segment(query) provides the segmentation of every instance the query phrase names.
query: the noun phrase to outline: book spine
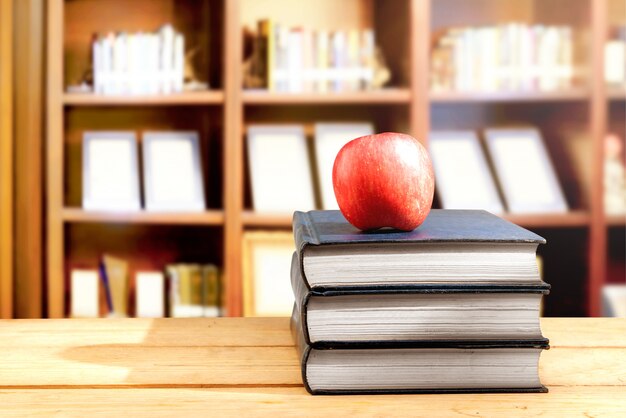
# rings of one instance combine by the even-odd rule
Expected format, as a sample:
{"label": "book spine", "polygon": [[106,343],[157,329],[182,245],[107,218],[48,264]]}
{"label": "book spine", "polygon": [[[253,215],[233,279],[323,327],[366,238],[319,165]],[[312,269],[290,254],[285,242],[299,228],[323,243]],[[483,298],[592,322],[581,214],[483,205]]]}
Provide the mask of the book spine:
{"label": "book spine", "polygon": [[298,352],[300,361],[302,380],[307,391],[312,394],[314,394],[308,383],[306,372],[306,367],[311,348],[310,346],[306,344],[300,321],[301,316],[296,304],[294,306],[290,323],[290,329],[296,348]]}
{"label": "book spine", "polygon": [[[300,269],[300,264],[297,251],[296,253],[295,251],[292,257],[291,268],[291,283],[297,307],[301,312],[305,313],[306,307],[306,303],[308,299],[310,291],[307,289],[307,285],[303,280]],[[307,326],[305,317],[303,321],[305,327]]]}

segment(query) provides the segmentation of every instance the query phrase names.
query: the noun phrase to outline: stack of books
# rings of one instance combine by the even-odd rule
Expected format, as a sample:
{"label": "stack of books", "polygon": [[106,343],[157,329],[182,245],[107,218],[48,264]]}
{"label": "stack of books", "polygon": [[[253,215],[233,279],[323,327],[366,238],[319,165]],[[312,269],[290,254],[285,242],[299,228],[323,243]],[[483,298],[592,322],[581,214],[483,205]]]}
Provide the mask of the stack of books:
{"label": "stack of books", "polygon": [[432,210],[425,222],[414,231],[406,232],[385,229],[372,232],[361,232],[349,224],[339,211],[296,212],[292,221],[297,251],[292,258],[291,280],[296,300],[291,321],[292,331],[299,350],[304,384],[311,394],[434,392],[546,392],[537,375],[540,352],[548,347],[548,340],[542,336],[539,319],[541,300],[551,287],[540,280],[536,259],[537,244],[546,243],[542,237],[484,211],[462,210]]}

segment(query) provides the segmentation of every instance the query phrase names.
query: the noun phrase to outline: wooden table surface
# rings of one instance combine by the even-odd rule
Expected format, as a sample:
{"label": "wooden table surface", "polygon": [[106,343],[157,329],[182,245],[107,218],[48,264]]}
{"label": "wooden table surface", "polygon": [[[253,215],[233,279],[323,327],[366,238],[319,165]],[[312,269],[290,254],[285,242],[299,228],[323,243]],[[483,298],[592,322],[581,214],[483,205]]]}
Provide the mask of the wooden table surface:
{"label": "wooden table surface", "polygon": [[297,355],[289,333],[288,319],[221,318],[217,319],[192,319],[10,320],[0,321],[0,417],[21,416],[102,416],[133,417],[174,416],[180,418],[192,416],[270,416],[274,418],[290,416],[342,417],[363,416],[537,416],[626,416],[626,319],[542,319],[542,331],[550,340],[552,348],[542,354],[540,364],[541,381],[550,388],[547,394],[380,395],[374,396],[311,396],[303,389]]}

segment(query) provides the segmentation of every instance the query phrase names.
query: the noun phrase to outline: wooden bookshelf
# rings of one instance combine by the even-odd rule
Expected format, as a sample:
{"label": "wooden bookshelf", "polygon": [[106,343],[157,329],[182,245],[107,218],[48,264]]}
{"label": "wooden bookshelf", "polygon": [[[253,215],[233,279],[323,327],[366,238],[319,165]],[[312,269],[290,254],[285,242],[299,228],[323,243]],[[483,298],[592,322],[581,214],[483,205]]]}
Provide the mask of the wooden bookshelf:
{"label": "wooden bookshelf", "polygon": [[87,211],[80,208],[65,208],[62,213],[63,220],[67,223],[118,223],[141,224],[168,225],[212,225],[216,226],[223,225],[224,221],[224,213],[220,210],[213,210],[196,213],[184,212],[148,212],[144,211],[132,212],[119,212]]}
{"label": "wooden bookshelf", "polygon": [[271,93],[262,90],[258,91],[244,91],[242,95],[243,104],[258,105],[262,105],[303,104],[309,105],[314,104],[384,104],[403,103],[408,104],[411,100],[411,93],[409,89],[395,88],[397,89],[386,89],[370,91],[339,93],[330,93],[324,94],[306,93],[302,94],[296,93]]}
{"label": "wooden bookshelf", "polygon": [[0,90],[0,318],[11,318],[13,314],[13,157],[13,40],[12,36],[13,26],[13,4],[9,1],[0,2],[0,86],[3,86]]}
{"label": "wooden bookshelf", "polygon": [[[60,317],[66,314],[67,289],[65,285],[70,267],[95,259],[98,250],[106,244],[119,251],[152,267],[160,253],[155,237],[174,244],[163,259],[172,260],[188,256],[218,263],[223,268],[226,291],[224,303],[229,316],[242,315],[242,281],[241,236],[246,229],[289,229],[292,215],[261,214],[253,212],[244,143],[245,127],[253,123],[301,123],[309,127],[316,121],[371,120],[376,129],[409,132],[426,144],[429,130],[451,128],[479,130],[489,126],[515,123],[538,126],[553,157],[571,211],[565,214],[505,215],[506,219],[546,235],[549,243],[543,251],[547,281],[555,285],[576,287],[573,303],[556,291],[547,300],[547,315],[598,315],[600,311],[600,290],[607,277],[607,226],[623,227],[623,220],[605,216],[602,201],[602,142],[608,127],[623,122],[623,92],[603,86],[603,51],[612,0],[522,0],[514,2],[495,0],[344,0],[304,0],[295,7],[286,0],[208,0],[196,1],[50,0],[47,12],[47,265],[48,317]],[[203,140],[208,210],[201,213],[120,213],[86,212],[80,207],[80,149],[80,140],[83,130],[111,128],[140,131],[148,129],[198,130]],[[584,70],[572,90],[550,92],[429,93],[429,58],[433,38],[448,27],[505,23],[509,21],[572,25],[577,35],[577,65]],[[243,27],[254,27],[257,20],[268,17],[287,25],[329,29],[374,28],[393,75],[389,87],[379,91],[329,94],[290,94],[242,89]],[[170,20],[200,45],[200,73],[205,75],[213,90],[156,97],[117,97],[65,93],[88,64],[88,43],[92,32],[111,30],[111,21],[124,30],[152,30]],[[586,147],[583,163],[568,160],[562,150],[572,139],[572,131],[582,134]],[[214,253],[198,254],[193,246],[205,242]],[[152,243],[147,251],[138,253],[135,248],[141,240]],[[571,259],[582,260],[571,268]],[[86,245],[79,240],[88,237]]]}
{"label": "wooden bookshelf", "polygon": [[124,105],[147,106],[195,105],[215,105],[222,104],[224,100],[224,95],[222,91],[209,90],[200,92],[189,92],[166,95],[140,96],[111,96],[99,95],[88,93],[65,93],[63,96],[63,103],[67,106],[105,106]]}
{"label": "wooden bookshelf", "polygon": [[501,92],[438,92],[429,94],[431,102],[436,103],[475,102],[555,102],[578,101],[590,100],[590,90],[578,88],[564,91],[542,92],[521,91]]}

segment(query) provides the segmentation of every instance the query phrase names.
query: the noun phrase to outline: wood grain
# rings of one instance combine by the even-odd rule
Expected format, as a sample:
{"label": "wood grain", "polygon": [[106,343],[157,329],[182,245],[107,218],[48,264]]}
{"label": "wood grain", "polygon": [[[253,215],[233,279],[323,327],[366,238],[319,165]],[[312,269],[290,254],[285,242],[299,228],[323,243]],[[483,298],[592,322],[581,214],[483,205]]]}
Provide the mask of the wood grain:
{"label": "wood grain", "polygon": [[498,417],[552,416],[557,417],[585,416],[589,417],[610,416],[622,416],[626,408],[626,398],[623,394],[624,387],[601,387],[554,387],[546,394],[487,394],[431,395],[341,396],[311,396],[301,387],[283,387],[191,389],[176,388],[168,389],[83,389],[79,390],[63,389],[0,389],[0,411],[4,417],[28,416],[33,417],[63,416],[70,417],[91,417],[110,416],[113,411],[119,411],[128,416],[139,417],[175,417],[213,416],[302,417],[312,416],[337,417],[397,417],[416,416],[477,417],[481,416]]}
{"label": "wood grain", "polygon": [[46,251],[47,263],[46,267],[47,289],[47,316],[53,318],[63,317],[65,313],[64,254],[65,243],[61,211],[63,204],[63,175],[64,165],[62,92],[63,88],[63,59],[64,55],[63,46],[63,39],[60,35],[63,31],[63,0],[50,0],[47,5],[47,105],[47,120],[46,127],[47,141],[46,145],[47,189],[47,234]]}
{"label": "wood grain", "polygon": [[62,211],[62,218],[67,223],[81,223],[85,222],[112,223],[131,223],[144,224],[167,225],[222,225],[224,222],[224,212],[220,210],[210,210],[196,213],[182,212],[149,212],[145,211],[133,212],[126,212],[86,211],[80,208],[64,208]]}
{"label": "wood grain", "polygon": [[13,48],[12,44],[13,20],[13,1],[0,1],[0,8],[0,142],[0,318],[11,318],[13,314],[13,139]]}
{"label": "wood grain", "polygon": [[16,28],[15,35],[16,50],[15,54],[16,68],[20,68],[15,74],[15,247],[15,316],[19,318],[41,318],[43,305],[43,250],[42,246],[43,228],[43,150],[44,146],[43,129],[43,113],[44,109],[43,96],[44,11],[45,5],[43,0],[26,0],[15,3]]}
{"label": "wood grain", "polygon": [[224,116],[225,133],[224,160],[225,173],[224,178],[224,193],[223,198],[226,215],[225,223],[224,252],[224,284],[223,299],[225,303],[226,315],[231,316],[242,316],[242,311],[241,250],[242,228],[241,213],[243,208],[244,176],[243,130],[242,129],[243,119],[241,62],[243,50],[243,43],[241,25],[241,17],[242,9],[241,0],[233,0],[225,2],[225,21],[224,38],[228,40],[228,47],[224,49],[224,75],[226,98]]}
{"label": "wood grain", "polygon": [[110,96],[91,94],[73,94],[67,93],[63,95],[63,103],[67,106],[109,106],[113,105],[132,106],[158,106],[181,105],[202,105],[221,104],[224,99],[224,95],[222,91],[213,90],[211,91],[189,92],[165,95],[137,96]]}
{"label": "wood grain", "polygon": [[[216,319],[98,320],[0,321],[0,330],[6,342],[0,348],[0,387],[105,387],[109,386],[132,387],[204,387],[250,385],[298,385],[301,380],[298,359],[290,334],[287,318],[220,318]],[[553,348],[541,354],[540,371],[542,382],[550,386],[626,386],[626,340],[626,319],[542,319],[543,332],[551,341]]]}
{"label": "wood grain", "polygon": [[592,0],[591,5],[591,49],[592,93],[589,107],[590,131],[592,144],[591,151],[591,197],[590,201],[591,219],[589,234],[589,240],[587,298],[587,311],[590,316],[601,316],[601,293],[602,287],[606,280],[607,264],[606,228],[604,206],[604,141],[607,125],[607,101],[604,77],[604,48],[607,36],[607,0]]}

